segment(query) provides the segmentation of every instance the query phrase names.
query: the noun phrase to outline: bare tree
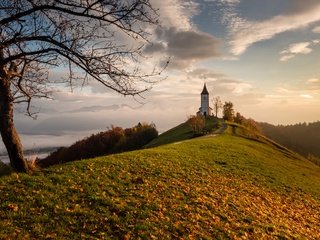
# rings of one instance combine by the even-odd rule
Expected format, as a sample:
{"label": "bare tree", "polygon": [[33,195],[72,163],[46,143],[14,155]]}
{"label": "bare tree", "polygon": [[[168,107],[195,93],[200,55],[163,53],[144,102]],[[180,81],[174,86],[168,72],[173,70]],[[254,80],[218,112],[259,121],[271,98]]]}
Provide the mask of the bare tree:
{"label": "bare tree", "polygon": [[212,100],[213,108],[215,113],[215,117],[219,117],[218,116],[219,111],[223,108],[223,104],[219,96],[215,97]]}
{"label": "bare tree", "polygon": [[148,0],[0,0],[0,129],[2,138],[9,155],[11,165],[16,171],[28,172],[28,167],[23,152],[21,143],[13,122],[13,109],[15,103],[25,103],[27,115],[33,116],[30,106],[32,98],[48,98],[50,93],[48,74],[51,68],[56,67],[68,69],[68,77],[66,81],[72,86],[76,80],[86,84],[89,80],[95,80],[107,87],[123,95],[137,95],[147,90],[160,78],[151,78],[159,75],[162,69],[152,69],[148,74],[141,70],[139,66],[142,58],[141,51],[147,40],[149,26],[157,25],[157,13]]}

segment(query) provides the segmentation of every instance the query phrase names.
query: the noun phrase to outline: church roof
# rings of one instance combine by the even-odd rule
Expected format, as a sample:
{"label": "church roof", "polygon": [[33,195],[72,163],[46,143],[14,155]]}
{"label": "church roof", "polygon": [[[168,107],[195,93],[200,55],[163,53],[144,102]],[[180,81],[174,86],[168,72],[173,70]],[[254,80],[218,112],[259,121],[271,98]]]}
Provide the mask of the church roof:
{"label": "church roof", "polygon": [[202,89],[201,96],[203,94],[207,94],[208,96],[209,92],[207,91],[206,84],[204,84],[203,91]]}

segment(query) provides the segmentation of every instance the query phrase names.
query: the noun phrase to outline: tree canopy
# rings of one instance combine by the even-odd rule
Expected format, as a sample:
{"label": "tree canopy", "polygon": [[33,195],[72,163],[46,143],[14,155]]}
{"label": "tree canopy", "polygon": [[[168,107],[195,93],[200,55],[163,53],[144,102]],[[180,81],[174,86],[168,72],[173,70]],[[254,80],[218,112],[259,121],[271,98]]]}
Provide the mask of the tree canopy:
{"label": "tree canopy", "polygon": [[234,107],[232,102],[225,102],[223,106],[223,119],[229,121],[233,121],[234,117]]}
{"label": "tree canopy", "polygon": [[143,59],[141,50],[148,37],[150,26],[158,23],[156,10],[151,6],[149,0],[1,0],[0,5],[0,114],[1,119],[0,128],[2,137],[7,149],[11,164],[17,171],[26,171],[26,164],[23,156],[21,144],[13,124],[13,103],[26,103],[27,114],[31,115],[30,106],[32,98],[50,97],[50,93],[48,73],[50,69],[55,67],[61,69],[67,70],[65,81],[70,85],[79,80],[83,83],[94,80],[111,89],[123,95],[134,95],[139,94],[149,89],[153,83],[158,81],[158,78],[150,78],[157,76],[161,73],[161,69],[153,68],[147,73],[141,70],[140,64]]}

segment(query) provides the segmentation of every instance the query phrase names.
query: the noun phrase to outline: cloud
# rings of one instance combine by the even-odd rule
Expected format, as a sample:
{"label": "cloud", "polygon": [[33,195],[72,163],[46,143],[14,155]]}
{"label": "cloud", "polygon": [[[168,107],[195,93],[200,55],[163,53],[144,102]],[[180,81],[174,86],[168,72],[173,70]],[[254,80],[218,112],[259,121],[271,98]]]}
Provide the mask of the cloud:
{"label": "cloud", "polygon": [[146,45],[145,49],[144,47],[144,52],[148,54],[153,54],[153,53],[165,51],[167,47],[165,43],[161,42],[156,42],[154,43],[153,43]]}
{"label": "cloud", "polygon": [[303,0],[305,1],[297,0],[290,0],[290,5],[289,3],[288,8],[285,12],[286,14],[291,15],[299,14],[299,13],[307,11],[316,7],[319,3],[319,1],[317,0]]}
{"label": "cloud", "polygon": [[252,85],[248,83],[235,80],[231,80],[233,81],[220,81],[218,84],[218,85],[222,90],[223,88],[227,91],[234,94],[242,94],[249,90],[252,90],[253,88],[253,86]]}
{"label": "cloud", "polygon": [[240,0],[218,0],[222,3],[227,4],[231,4],[231,5],[235,4],[239,4],[240,2]]}
{"label": "cloud", "polygon": [[122,108],[134,109],[138,109],[142,107],[144,105],[142,104],[141,104],[136,107],[131,106],[127,104],[120,104],[122,105],[115,104],[111,104],[113,105],[103,106],[95,105],[91,106],[87,106],[79,108],[69,111],[65,112],[68,113],[73,113],[90,112],[98,112],[110,110],[114,110],[114,111],[118,110]]}
{"label": "cloud", "polygon": [[311,52],[313,50],[310,48],[309,47],[311,43],[309,42],[303,42],[299,43],[291,44],[288,49],[283,51],[282,54],[290,53],[297,54],[307,54]]}
{"label": "cloud", "polygon": [[310,47],[310,45],[314,42],[299,42],[301,43],[290,44],[289,47],[281,52],[279,53],[282,55],[280,59],[280,61],[286,61],[290,59],[291,59],[297,55],[295,54],[308,54],[312,52],[312,50]]}
{"label": "cloud", "polygon": [[199,13],[200,8],[200,4],[193,0],[162,0],[164,1],[151,0],[154,7],[158,10],[161,27],[156,28],[149,44],[145,46],[143,51],[149,57],[161,59],[160,62],[164,63],[168,60],[163,57],[170,57],[170,61],[168,69],[184,69],[196,64],[200,61],[210,58],[218,57],[222,56],[219,50],[222,41],[211,35],[201,31],[193,23],[193,17]]}
{"label": "cloud", "polygon": [[200,31],[194,30],[180,30],[176,28],[170,27],[172,28],[159,28],[156,32],[158,41],[145,47],[144,52],[151,55],[157,53],[161,54],[165,53],[166,55],[171,57],[171,65],[173,64],[174,68],[180,68],[185,67],[189,65],[193,62],[216,57],[220,57],[221,55],[218,49],[221,44],[220,40],[209,34]]}
{"label": "cloud", "polygon": [[320,83],[320,79],[316,78],[310,78],[312,79],[308,79],[307,82],[308,83],[312,83],[310,84],[316,83]]}
{"label": "cloud", "polygon": [[207,81],[207,85],[211,88],[215,95],[224,95],[229,97],[232,96],[238,96],[236,97],[246,94],[251,93],[251,91],[255,89],[253,85],[247,82],[240,80],[232,79],[225,75],[226,76],[219,77],[208,83]]}
{"label": "cloud", "polygon": [[180,30],[189,30],[193,28],[193,25],[191,19],[198,11],[198,4],[191,0],[151,0],[151,3],[154,8],[158,10],[160,24],[164,27],[170,26]]}
{"label": "cloud", "polygon": [[315,33],[320,33],[320,26],[318,26],[314,28],[311,30]]}
{"label": "cloud", "polygon": [[318,78],[311,78],[307,80],[306,79],[306,83],[308,90],[312,91],[315,94],[320,94],[320,79]]}
{"label": "cloud", "polygon": [[287,60],[291,59],[295,57],[295,55],[291,54],[289,55],[285,55],[280,57],[280,61],[289,61]]}
{"label": "cloud", "polygon": [[235,102],[236,104],[240,106],[241,105],[253,105],[255,106],[260,103],[264,100],[265,96],[263,93],[257,93],[249,92],[251,93],[246,93],[236,97]]}
{"label": "cloud", "polygon": [[213,80],[220,79],[226,76],[225,74],[216,72],[212,70],[204,68],[196,68],[198,69],[194,69],[188,72],[188,77],[191,78],[197,78],[206,80],[207,79],[211,79]]}
{"label": "cloud", "polygon": [[[237,96],[249,94],[251,95],[251,91],[255,89],[251,83],[241,80],[234,79],[223,73],[217,72],[210,69],[204,68],[197,68],[190,71],[188,71],[187,74],[188,81],[195,81],[199,82],[199,86],[203,87],[202,86],[203,82],[197,80],[206,80],[208,90],[211,89],[214,95],[229,95],[231,94]],[[192,83],[193,87],[196,83]]]}
{"label": "cloud", "polygon": [[70,111],[68,111],[69,113],[86,112],[98,112],[108,110],[117,110],[121,107],[119,105],[115,104],[107,106],[87,106],[76,109],[74,109]]}
{"label": "cloud", "polygon": [[257,90],[254,85],[248,82],[241,80],[233,79],[229,76],[223,73],[213,71],[213,70],[205,68],[198,68],[191,71],[187,72],[187,79],[183,81],[185,87],[189,88],[186,84],[190,83],[190,88],[195,86],[198,84],[199,88],[196,93],[196,97],[199,96],[202,89],[203,80],[205,80],[208,89],[211,97],[214,96],[220,96],[223,101],[231,101],[236,103],[237,107],[241,108],[244,106],[250,106],[258,104],[262,102],[265,95]]}
{"label": "cloud", "polygon": [[300,94],[300,97],[307,99],[311,99],[314,97],[309,94]]}
{"label": "cloud", "polygon": [[211,35],[205,33],[193,31],[184,31],[178,32],[171,28],[166,34],[166,38],[168,41],[167,50],[168,54],[173,56],[176,58],[185,60],[198,59],[203,59],[220,56],[220,54],[217,49],[217,48],[220,43],[220,41]]}
{"label": "cloud", "polygon": [[306,100],[315,99],[319,89],[314,88],[313,81],[314,83],[316,79],[311,79],[311,83],[310,84],[309,80],[305,81],[305,85],[296,86],[292,86],[287,84],[283,84],[280,86],[275,88],[272,94],[269,95],[268,98],[273,99],[286,99],[289,104],[293,105],[297,105],[301,104],[301,98]]}
{"label": "cloud", "polygon": [[278,34],[285,32],[304,28],[315,22],[320,21],[320,5],[319,1],[309,0],[307,5],[304,0],[302,5],[300,1],[296,0],[291,3],[290,8],[281,15],[274,16],[266,20],[258,21],[260,20],[248,20],[238,16],[234,11],[231,15],[227,11],[228,17],[228,23],[231,51],[234,55],[240,55],[245,52],[248,47],[257,42],[265,40],[271,39]]}

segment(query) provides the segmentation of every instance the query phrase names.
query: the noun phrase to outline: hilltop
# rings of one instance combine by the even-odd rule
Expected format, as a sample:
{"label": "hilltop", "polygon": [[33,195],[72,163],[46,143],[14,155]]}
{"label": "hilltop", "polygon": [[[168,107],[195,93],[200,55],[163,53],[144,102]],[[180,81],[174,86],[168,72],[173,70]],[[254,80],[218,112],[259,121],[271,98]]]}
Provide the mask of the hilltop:
{"label": "hilltop", "polygon": [[[177,142],[190,139],[193,138],[194,134],[191,129],[187,121],[183,123],[182,123],[175,127],[163,133],[146,145],[145,147],[153,147],[160,146],[166,144]],[[216,130],[222,126],[222,120],[212,116],[206,118],[204,130],[208,133],[212,133]]]}
{"label": "hilltop", "polygon": [[79,161],[54,166],[30,176],[25,174],[12,174],[0,178],[0,214],[1,218],[0,239],[32,238],[65,239],[93,238],[104,239],[184,239],[188,238],[205,239],[254,238],[283,239],[320,238],[320,168],[297,154],[261,136],[256,136],[240,126],[230,124],[225,133],[217,136],[211,135],[152,148]]}

